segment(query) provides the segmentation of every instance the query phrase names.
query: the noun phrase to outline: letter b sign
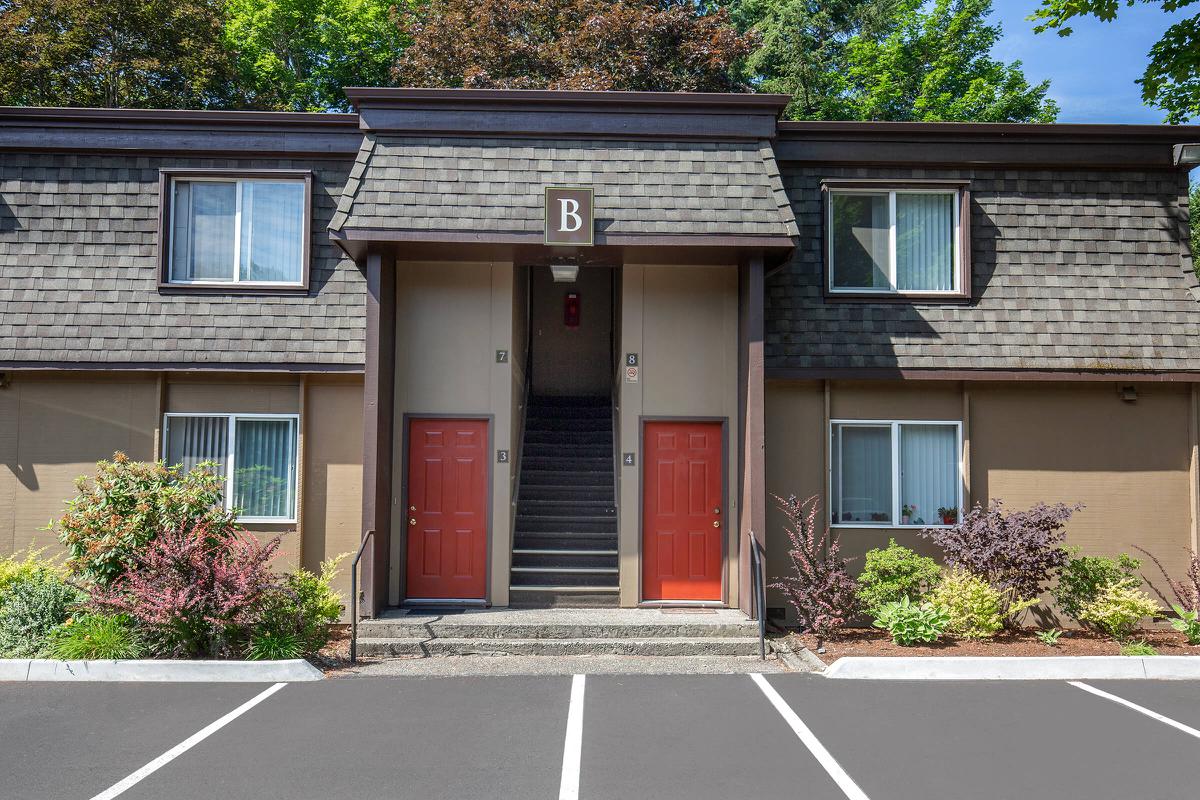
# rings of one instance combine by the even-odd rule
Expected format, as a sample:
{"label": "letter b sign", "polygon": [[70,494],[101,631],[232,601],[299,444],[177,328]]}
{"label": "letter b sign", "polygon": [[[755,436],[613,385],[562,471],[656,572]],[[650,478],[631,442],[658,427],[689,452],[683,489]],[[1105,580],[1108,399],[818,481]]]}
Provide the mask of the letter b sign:
{"label": "letter b sign", "polygon": [[553,245],[591,246],[594,242],[593,236],[594,226],[593,189],[584,187],[546,187],[545,192],[545,244]]}

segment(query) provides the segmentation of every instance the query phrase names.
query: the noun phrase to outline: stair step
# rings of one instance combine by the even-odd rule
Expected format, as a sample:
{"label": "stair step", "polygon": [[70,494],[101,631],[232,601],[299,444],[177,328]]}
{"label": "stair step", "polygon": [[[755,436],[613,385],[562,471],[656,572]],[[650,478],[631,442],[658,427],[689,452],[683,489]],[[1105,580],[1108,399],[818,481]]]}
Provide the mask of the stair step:
{"label": "stair step", "polygon": [[614,498],[613,490],[600,487],[593,488],[569,486],[537,485],[521,486],[520,499],[523,503],[526,500],[566,502],[606,502],[611,506]]}
{"label": "stair step", "polygon": [[611,436],[612,422],[610,418],[598,419],[540,418],[527,418],[525,431],[541,433],[605,433]]}
{"label": "stair step", "polygon": [[369,638],[470,639],[574,639],[597,638],[601,639],[694,638],[724,638],[757,637],[757,625],[752,621],[723,623],[661,622],[614,625],[601,623],[508,623],[486,624],[464,622],[462,616],[428,617],[425,622],[407,621],[402,617],[363,620],[359,625],[359,639]]}
{"label": "stair step", "polygon": [[738,637],[589,638],[534,639],[428,638],[359,638],[358,651],[367,656],[441,656],[484,655],[547,656],[604,655],[659,656],[752,656],[758,653],[757,637]]}
{"label": "stair step", "polygon": [[535,456],[523,455],[521,469],[535,471],[542,470],[566,470],[574,472],[604,472],[611,473],[614,467],[614,460],[611,453],[600,457],[582,457],[570,455],[550,456]]}
{"label": "stair step", "polygon": [[612,430],[608,429],[595,431],[561,430],[544,431],[530,430],[527,424],[524,440],[527,446],[531,445],[546,444],[561,446],[603,446],[611,448],[613,444]]}
{"label": "stair step", "polygon": [[582,533],[569,534],[549,532],[525,532],[514,535],[514,548],[524,550],[558,549],[582,553],[593,551],[615,550],[617,545],[617,537],[615,533]]}
{"label": "stair step", "polygon": [[616,514],[600,518],[587,517],[570,518],[566,517],[547,517],[527,516],[518,514],[514,536],[529,533],[554,533],[564,535],[586,534],[590,533],[614,535],[617,533],[617,519]]}
{"label": "stair step", "polygon": [[522,497],[519,503],[519,516],[549,516],[575,518],[582,516],[589,517],[607,517],[615,515],[616,509],[609,500],[591,501],[573,501],[558,499],[545,500]]}
{"label": "stair step", "polygon": [[618,585],[618,575],[615,569],[610,572],[561,570],[554,568],[553,570],[532,572],[519,569],[511,570],[510,589],[517,587],[543,587],[558,590],[562,588],[611,589],[615,590]]}
{"label": "stair step", "polygon": [[614,485],[612,469],[604,473],[596,472],[583,472],[563,470],[532,470],[522,469],[521,480],[522,487],[529,485],[541,485],[574,486],[586,488],[607,488],[612,490]]}

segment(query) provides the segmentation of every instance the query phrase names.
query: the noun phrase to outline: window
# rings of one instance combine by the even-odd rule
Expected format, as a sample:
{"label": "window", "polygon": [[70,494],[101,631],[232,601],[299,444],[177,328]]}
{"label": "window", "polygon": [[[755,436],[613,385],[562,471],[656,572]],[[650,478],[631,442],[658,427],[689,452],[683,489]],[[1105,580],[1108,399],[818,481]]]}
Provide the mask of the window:
{"label": "window", "polygon": [[917,189],[828,188],[828,288],[831,293],[935,294],[955,295],[963,293],[961,270],[961,191],[942,188]]}
{"label": "window", "polygon": [[836,525],[925,527],[953,524],[961,511],[960,423],[954,422],[835,421],[831,427],[831,457],[830,496],[831,522]]}
{"label": "window", "polygon": [[186,471],[203,462],[216,462],[215,472],[225,477],[225,500],[227,509],[240,509],[240,521],[296,521],[297,436],[298,416],[292,415],[167,414],[165,422],[164,457],[168,464],[180,464]]}
{"label": "window", "polygon": [[240,286],[305,287],[308,235],[308,177],[242,177],[188,173],[184,175],[165,174],[169,219],[164,250],[169,253],[164,282],[178,286],[219,287]]}

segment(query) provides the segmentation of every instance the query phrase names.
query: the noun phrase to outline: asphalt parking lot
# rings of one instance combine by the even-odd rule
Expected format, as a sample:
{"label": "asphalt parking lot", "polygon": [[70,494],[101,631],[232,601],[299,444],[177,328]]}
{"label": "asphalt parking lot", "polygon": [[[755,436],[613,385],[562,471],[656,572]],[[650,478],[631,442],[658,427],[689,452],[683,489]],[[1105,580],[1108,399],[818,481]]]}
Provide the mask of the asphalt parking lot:
{"label": "asphalt parking lot", "polygon": [[580,798],[584,800],[772,798],[883,800],[1054,798],[1195,798],[1195,761],[1200,747],[1200,684],[1189,682],[1090,682],[1108,698],[1067,682],[903,682],[833,681],[810,675],[768,675],[380,678],[285,684],[0,684],[0,796],[7,798],[130,800],[306,798]]}

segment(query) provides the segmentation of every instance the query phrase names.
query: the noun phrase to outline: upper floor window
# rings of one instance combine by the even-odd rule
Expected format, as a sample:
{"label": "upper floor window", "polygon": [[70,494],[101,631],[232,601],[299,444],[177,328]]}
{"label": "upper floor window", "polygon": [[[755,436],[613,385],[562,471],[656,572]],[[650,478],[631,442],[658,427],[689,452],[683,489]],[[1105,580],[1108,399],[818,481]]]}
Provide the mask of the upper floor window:
{"label": "upper floor window", "polygon": [[965,295],[963,261],[962,190],[944,187],[890,189],[865,187],[861,188],[828,188],[827,237],[828,291],[834,294]]}
{"label": "upper floor window", "polygon": [[277,287],[302,288],[306,285],[308,238],[308,182],[304,177],[240,176],[221,174],[188,173],[168,176],[168,207],[166,284],[201,287]]}

